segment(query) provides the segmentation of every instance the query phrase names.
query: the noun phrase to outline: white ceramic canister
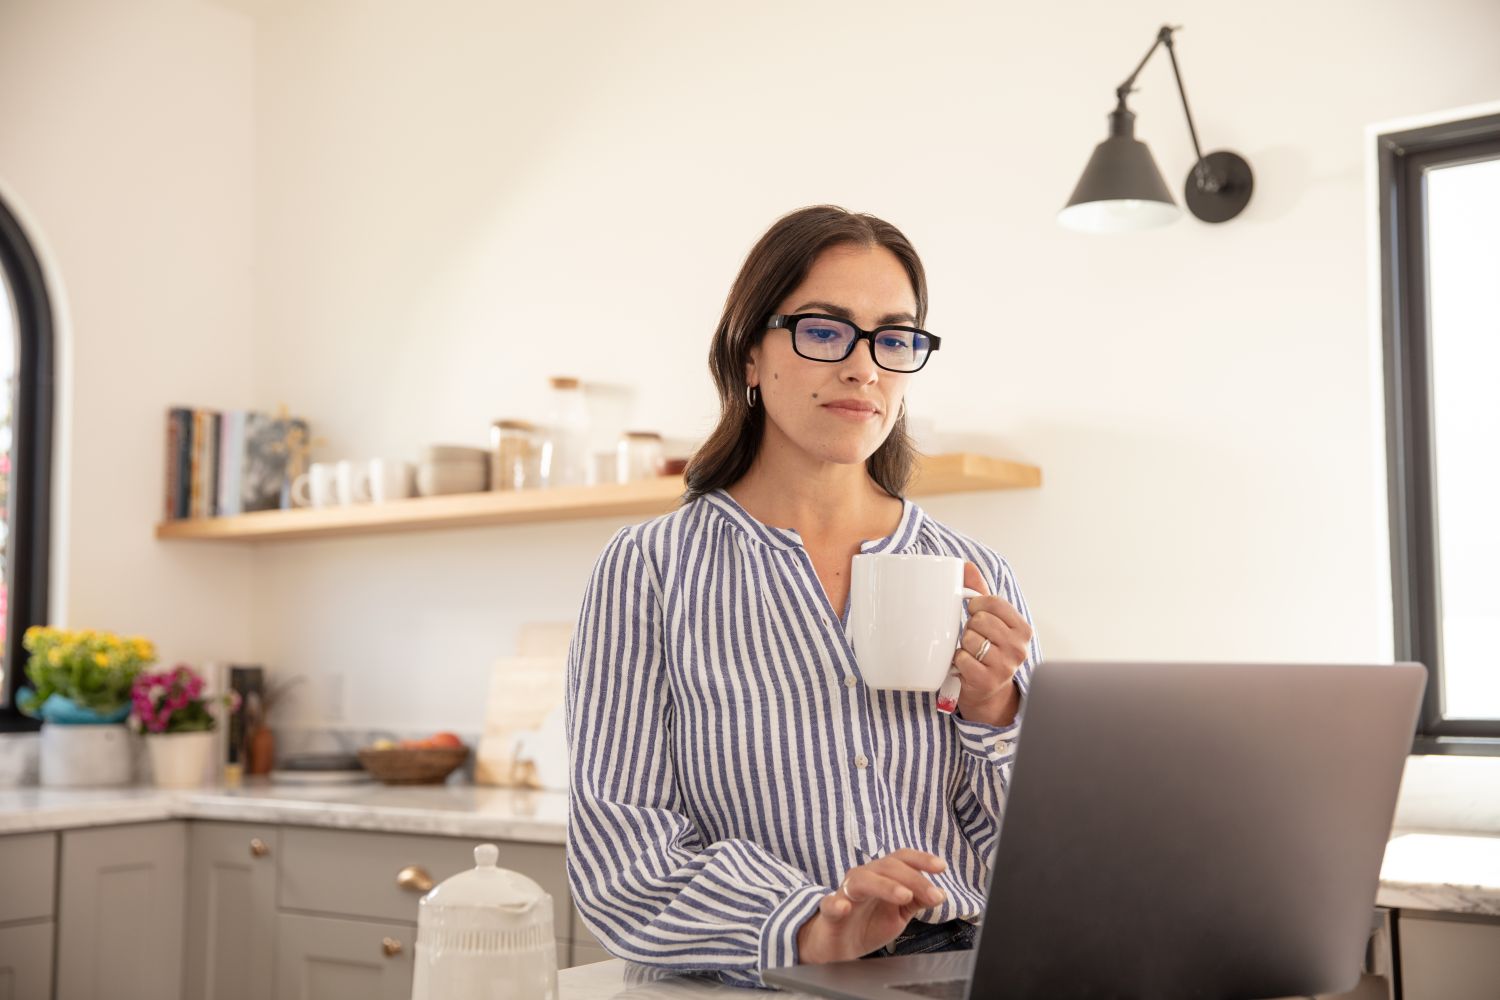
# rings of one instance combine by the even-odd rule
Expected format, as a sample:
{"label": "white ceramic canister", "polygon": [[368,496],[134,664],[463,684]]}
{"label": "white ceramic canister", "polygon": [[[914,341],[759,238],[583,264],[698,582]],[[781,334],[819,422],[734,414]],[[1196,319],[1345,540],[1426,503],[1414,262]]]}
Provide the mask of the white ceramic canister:
{"label": "white ceramic canister", "polygon": [[496,866],[500,850],[492,843],[475,847],[476,868],[453,875],[420,899],[412,1000],[557,1000],[557,970],[551,897],[531,878]]}

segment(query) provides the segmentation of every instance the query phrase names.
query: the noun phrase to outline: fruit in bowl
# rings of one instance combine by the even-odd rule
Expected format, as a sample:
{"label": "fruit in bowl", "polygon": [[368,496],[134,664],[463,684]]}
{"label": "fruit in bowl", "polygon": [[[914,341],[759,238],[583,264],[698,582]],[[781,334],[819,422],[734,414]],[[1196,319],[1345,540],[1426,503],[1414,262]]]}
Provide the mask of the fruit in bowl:
{"label": "fruit in bowl", "polygon": [[420,739],[403,739],[396,746],[406,749],[459,748],[464,746],[462,741],[455,733],[445,731]]}
{"label": "fruit in bowl", "polygon": [[406,739],[396,742],[386,739],[378,740],[370,746],[359,751],[360,763],[377,779],[390,784],[418,784],[442,782],[468,758],[469,748],[452,732],[441,732],[431,736],[419,739]]}

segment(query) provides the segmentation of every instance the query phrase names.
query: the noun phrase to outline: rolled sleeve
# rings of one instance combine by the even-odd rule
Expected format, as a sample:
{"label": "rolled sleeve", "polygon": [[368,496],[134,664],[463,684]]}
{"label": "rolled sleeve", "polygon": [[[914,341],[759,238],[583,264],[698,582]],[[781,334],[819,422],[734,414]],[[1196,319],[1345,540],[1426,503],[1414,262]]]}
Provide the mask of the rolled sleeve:
{"label": "rolled sleeve", "polygon": [[995,765],[1007,764],[1013,760],[1026,706],[1030,672],[1029,659],[1016,673],[1014,681],[1019,691],[1019,702],[1014,720],[1008,725],[1000,727],[963,719],[956,713],[951,717],[958,731],[960,743],[966,752]]}

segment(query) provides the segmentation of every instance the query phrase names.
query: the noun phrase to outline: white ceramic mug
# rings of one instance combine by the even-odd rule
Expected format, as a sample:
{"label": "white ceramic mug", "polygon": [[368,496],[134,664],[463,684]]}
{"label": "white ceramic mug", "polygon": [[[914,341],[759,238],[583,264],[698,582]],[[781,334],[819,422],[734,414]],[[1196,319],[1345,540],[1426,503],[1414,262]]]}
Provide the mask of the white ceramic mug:
{"label": "white ceramic mug", "polygon": [[366,463],[349,460],[340,460],[335,467],[335,486],[336,502],[341,505],[348,505],[356,503],[367,502],[371,499],[369,491],[368,468]]}
{"label": "white ceramic mug", "polygon": [[414,469],[411,463],[401,460],[377,458],[369,461],[366,473],[366,481],[369,498],[372,502],[378,503],[411,497],[414,492]]}
{"label": "white ceramic mug", "polygon": [[966,614],[963,601],[980,594],[963,586],[965,560],[958,557],[906,554],[866,554],[853,557],[848,630],[861,674],[871,688],[936,692],[948,675]]}
{"label": "white ceramic mug", "polygon": [[307,472],[298,476],[292,485],[291,494],[293,505],[299,507],[326,507],[336,503],[336,467],[330,463],[311,463]]}

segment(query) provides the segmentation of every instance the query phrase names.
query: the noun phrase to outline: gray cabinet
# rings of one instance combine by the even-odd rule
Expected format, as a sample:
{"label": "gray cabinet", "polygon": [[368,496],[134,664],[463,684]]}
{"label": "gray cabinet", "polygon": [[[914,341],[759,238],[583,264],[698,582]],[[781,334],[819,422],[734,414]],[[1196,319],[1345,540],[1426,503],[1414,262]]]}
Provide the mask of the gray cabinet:
{"label": "gray cabinet", "polygon": [[51,833],[0,836],[0,1000],[29,1000],[51,996],[52,988],[54,925],[54,895],[57,836]]}
{"label": "gray cabinet", "polygon": [[1408,1000],[1493,1000],[1500,995],[1500,918],[1400,910],[1397,936],[1403,999]]}
{"label": "gray cabinet", "polygon": [[26,920],[49,919],[54,915],[53,899],[54,894],[57,836],[52,833],[0,836],[0,925]]}
{"label": "gray cabinet", "polygon": [[53,937],[54,924],[49,920],[36,922],[0,926],[0,1000],[33,1000],[52,996]]}
{"label": "gray cabinet", "polygon": [[186,831],[183,822],[164,822],[63,832],[61,842],[57,924],[56,1000],[176,1000],[180,997],[184,920]]}
{"label": "gray cabinet", "polygon": [[413,975],[414,927],[398,923],[281,913],[277,918],[276,1000],[409,1000]]}
{"label": "gray cabinet", "polygon": [[189,828],[187,921],[184,996],[204,1000],[272,1000],[272,971],[275,959],[278,829],[274,826],[195,821]]}
{"label": "gray cabinet", "polygon": [[[475,866],[474,849],[482,839],[377,833],[288,827],[283,830],[279,905],[284,909],[416,923],[420,895],[431,885]],[[568,939],[570,906],[562,847],[499,841],[498,865],[527,875],[553,897],[555,938]]]}
{"label": "gray cabinet", "polygon": [[571,916],[570,938],[571,944],[570,965],[575,966],[592,964],[609,960],[613,958],[587,929],[583,923],[582,917],[575,907],[570,906]]}

